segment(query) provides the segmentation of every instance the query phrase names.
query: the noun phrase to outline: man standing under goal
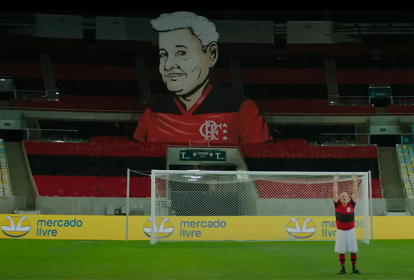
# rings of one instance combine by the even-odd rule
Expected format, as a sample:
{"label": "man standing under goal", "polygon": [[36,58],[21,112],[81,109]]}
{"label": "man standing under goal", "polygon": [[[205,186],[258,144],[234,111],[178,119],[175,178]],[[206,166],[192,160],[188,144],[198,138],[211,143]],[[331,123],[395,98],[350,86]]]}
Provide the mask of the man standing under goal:
{"label": "man standing under goal", "polygon": [[358,192],[357,191],[357,178],[356,174],[352,174],[353,188],[353,192],[350,199],[348,193],[344,192],[338,196],[338,187],[339,177],[337,173],[334,177],[334,200],[336,219],[337,230],[336,233],[335,252],[338,253],[341,265],[341,271],[338,273],[341,275],[346,273],[345,266],[345,255],[346,251],[350,252],[352,265],[353,268],[352,273],[357,274],[361,274],[356,268],[357,253],[358,249],[355,231],[354,211]]}

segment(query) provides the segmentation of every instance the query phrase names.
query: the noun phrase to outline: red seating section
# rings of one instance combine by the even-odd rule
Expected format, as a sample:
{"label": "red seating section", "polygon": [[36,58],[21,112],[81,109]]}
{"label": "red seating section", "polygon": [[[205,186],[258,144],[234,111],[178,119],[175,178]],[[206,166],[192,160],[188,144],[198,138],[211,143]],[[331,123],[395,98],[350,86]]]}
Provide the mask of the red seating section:
{"label": "red seating section", "polygon": [[388,107],[388,114],[397,114],[395,115],[402,114],[407,114],[411,115],[414,114],[414,106],[410,105],[391,105],[389,106]]}
{"label": "red seating section", "polygon": [[[114,177],[72,176],[55,176],[33,175],[40,196],[86,197],[126,197],[126,177]],[[275,198],[284,198],[288,199],[297,198],[329,199],[333,197],[332,192],[332,183],[319,183],[279,182],[272,182],[260,180],[255,180],[255,184],[260,198],[268,199]],[[146,198],[151,196],[151,184],[150,177],[131,177],[130,186],[130,197]],[[380,183],[379,179],[372,179],[373,198],[382,198]],[[340,185],[340,191],[350,190],[351,186],[351,182],[344,182],[342,190]],[[165,192],[161,192],[159,197],[165,197]]]}
{"label": "red seating section", "polygon": [[[24,143],[27,154],[62,155],[89,155],[112,156],[159,157],[165,157],[166,145],[153,143],[133,143],[122,137],[97,137],[93,139],[97,143],[64,143],[27,141]],[[255,145],[241,145],[240,149],[245,157],[258,158],[377,158],[377,146],[308,146],[305,140],[285,140],[278,143]],[[99,177],[67,176],[46,176],[34,175],[34,179],[38,188],[39,196],[80,196],[103,197],[126,197],[126,177]],[[330,198],[332,194],[332,185],[319,183],[311,184],[281,182],[269,185],[269,182],[255,181],[260,198],[297,198],[305,196],[312,198]],[[131,197],[150,197],[150,177],[131,177]],[[373,198],[381,198],[381,188],[379,179],[372,179]]]}
{"label": "red seating section", "polygon": [[372,197],[375,198],[382,198],[382,193],[381,188],[380,179],[372,179]]}
{"label": "red seating section", "polygon": [[[274,143],[255,145],[240,145],[240,149],[244,157],[263,158],[377,158],[377,150],[376,146],[325,146],[307,145],[305,140],[291,140],[289,141],[283,141],[279,143]],[[165,157],[166,151],[166,144],[150,143],[119,142],[85,143],[68,143],[46,142],[27,141],[24,143],[27,154],[62,155],[83,155],[106,156],[115,156],[152,157]]]}
{"label": "red seating section", "polygon": [[128,137],[122,137],[114,136],[110,137],[104,136],[94,136],[96,137],[91,137],[91,142],[96,143],[126,143],[131,142]]}
{"label": "red seating section", "polygon": [[[35,175],[33,177],[37,186],[38,190],[40,196],[62,196],[85,197],[126,197],[126,177],[114,177],[72,176],[57,176]],[[140,197],[142,198],[151,196],[151,192],[150,188],[151,184],[150,177],[131,177],[130,186],[130,197]]]}
{"label": "red seating section", "polygon": [[[147,106],[145,104],[141,104],[138,97],[106,96],[93,96],[61,95],[58,101],[30,100],[13,100],[11,104],[12,107],[26,108],[30,109],[41,108],[51,110],[67,110],[90,111],[144,111]],[[324,100],[302,99],[298,100],[274,99],[256,99],[255,102],[262,113],[267,114],[329,114],[333,115],[338,114],[344,115],[349,114],[354,114],[365,115],[376,114],[376,110],[374,106],[353,106],[329,105],[328,100]]]}

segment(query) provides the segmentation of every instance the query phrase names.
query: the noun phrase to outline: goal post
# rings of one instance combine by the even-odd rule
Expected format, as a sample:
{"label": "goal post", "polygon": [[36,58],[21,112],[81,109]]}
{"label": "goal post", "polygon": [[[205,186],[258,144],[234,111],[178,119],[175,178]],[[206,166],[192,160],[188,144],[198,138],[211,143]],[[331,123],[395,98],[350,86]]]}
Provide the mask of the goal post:
{"label": "goal post", "polygon": [[154,244],[160,241],[190,241],[203,240],[207,241],[244,240],[335,240],[336,226],[333,199],[333,179],[335,174],[339,174],[338,193],[346,192],[351,195],[353,187],[352,174],[357,174],[357,203],[355,209],[355,229],[358,241],[369,244],[370,236],[370,209],[372,201],[369,178],[370,172],[263,172],[243,171],[153,170],[151,174],[151,215],[149,219],[151,223],[150,243]]}

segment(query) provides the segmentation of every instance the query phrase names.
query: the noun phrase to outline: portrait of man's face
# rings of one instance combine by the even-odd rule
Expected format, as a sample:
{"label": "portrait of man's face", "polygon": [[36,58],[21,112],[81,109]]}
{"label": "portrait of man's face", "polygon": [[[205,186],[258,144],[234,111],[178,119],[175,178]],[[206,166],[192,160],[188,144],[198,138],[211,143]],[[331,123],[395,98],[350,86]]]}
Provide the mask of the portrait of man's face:
{"label": "portrait of man's face", "polygon": [[214,77],[210,71],[217,64],[219,34],[214,23],[205,17],[191,12],[179,11],[171,13],[164,13],[155,19],[151,20],[151,26],[158,39],[159,63],[159,72],[165,85],[170,93],[155,92],[158,96],[143,113],[134,134],[134,139],[140,142],[159,142],[180,144],[195,143],[209,144],[214,143],[263,143],[269,141],[269,132],[267,124],[256,105],[244,96],[214,81]]}
{"label": "portrait of man's face", "polygon": [[174,92],[178,95],[184,95],[188,93],[205,81],[209,73],[210,67],[214,66],[217,56],[217,49],[215,44],[208,47],[206,51],[203,51],[201,41],[188,29],[179,29],[171,31],[159,32],[158,36],[159,44],[159,55],[160,59],[159,70],[163,80],[166,85],[168,90]]}

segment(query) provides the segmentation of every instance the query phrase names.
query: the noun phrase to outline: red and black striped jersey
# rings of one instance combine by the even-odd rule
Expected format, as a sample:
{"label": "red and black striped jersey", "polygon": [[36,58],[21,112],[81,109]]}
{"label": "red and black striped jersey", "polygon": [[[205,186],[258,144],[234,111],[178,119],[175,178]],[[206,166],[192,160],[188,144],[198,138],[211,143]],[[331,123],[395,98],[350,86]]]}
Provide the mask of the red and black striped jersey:
{"label": "red and black striped jersey", "polygon": [[355,208],[356,202],[354,202],[351,198],[351,201],[345,206],[344,207],[340,201],[336,202],[334,201],[335,208],[336,220],[337,229],[344,230],[349,230],[354,228],[355,224],[354,210]]}
{"label": "red and black striped jersey", "polygon": [[216,84],[208,84],[198,101],[187,111],[181,101],[173,93],[163,96],[154,102],[143,114],[139,120],[138,125],[134,134],[135,139],[142,142],[158,142],[184,144],[191,142],[207,142],[221,144],[258,143],[263,143],[270,140],[268,126],[255,103],[242,95],[224,87]]}

